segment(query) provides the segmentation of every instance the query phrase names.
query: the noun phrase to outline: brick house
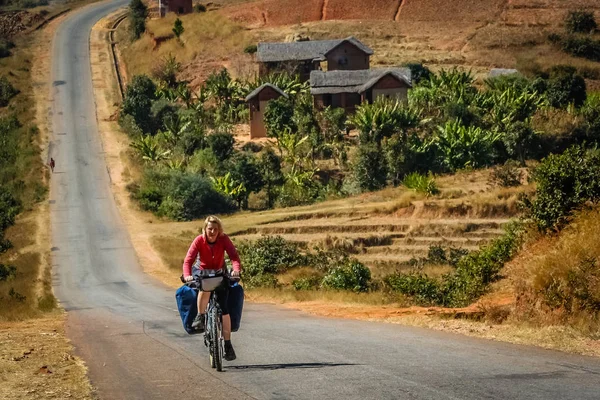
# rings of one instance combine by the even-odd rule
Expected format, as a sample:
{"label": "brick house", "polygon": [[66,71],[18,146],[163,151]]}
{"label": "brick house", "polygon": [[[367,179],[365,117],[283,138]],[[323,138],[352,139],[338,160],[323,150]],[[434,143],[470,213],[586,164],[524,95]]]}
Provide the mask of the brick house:
{"label": "brick house", "polygon": [[312,71],[310,75],[310,86],[316,108],[322,109],[328,106],[336,108],[344,108],[347,113],[353,113],[357,106],[363,102],[371,103],[380,98],[393,98],[406,101],[408,89],[412,87],[410,70],[406,68],[391,68],[389,69],[346,70],[324,71]]}
{"label": "brick house", "polygon": [[250,139],[265,137],[267,136],[264,121],[264,114],[268,101],[276,99],[282,96],[288,97],[289,96],[277,87],[269,83],[265,83],[250,93],[245,99],[249,105],[250,111]]}
{"label": "brick house", "polygon": [[321,63],[326,63],[327,71],[342,70],[364,70],[370,68],[370,57],[374,51],[354,37],[349,37],[344,39],[293,42],[289,43],[259,43],[257,47],[257,60],[259,64],[259,75],[263,76],[273,72],[284,70],[299,74],[302,80],[307,81],[310,77],[310,71],[321,70]]}

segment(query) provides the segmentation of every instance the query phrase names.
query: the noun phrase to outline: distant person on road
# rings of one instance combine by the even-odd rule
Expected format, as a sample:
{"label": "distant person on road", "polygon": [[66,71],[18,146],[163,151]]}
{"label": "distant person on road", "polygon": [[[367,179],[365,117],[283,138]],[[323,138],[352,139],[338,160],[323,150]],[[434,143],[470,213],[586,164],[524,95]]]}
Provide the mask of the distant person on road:
{"label": "distant person on road", "polygon": [[55,164],[55,160],[52,158],[50,158],[49,166],[50,166],[52,172],[54,172]]}
{"label": "distant person on road", "polygon": [[[186,282],[194,280],[192,266],[199,255],[199,270],[222,270],[226,273],[225,254],[226,252],[234,267],[230,277],[235,278],[240,277],[241,266],[240,259],[235,247],[229,238],[224,232],[221,220],[215,216],[208,216],[204,223],[203,233],[195,238],[188,251],[183,264],[183,275]],[[216,289],[217,301],[222,311],[223,319],[223,334],[225,341],[225,360],[231,361],[236,358],[235,352],[231,343],[231,321],[228,308],[229,281],[226,277],[220,286]],[[198,315],[193,322],[192,327],[200,331],[204,330],[206,308],[210,299],[210,292],[201,292],[198,297]]]}

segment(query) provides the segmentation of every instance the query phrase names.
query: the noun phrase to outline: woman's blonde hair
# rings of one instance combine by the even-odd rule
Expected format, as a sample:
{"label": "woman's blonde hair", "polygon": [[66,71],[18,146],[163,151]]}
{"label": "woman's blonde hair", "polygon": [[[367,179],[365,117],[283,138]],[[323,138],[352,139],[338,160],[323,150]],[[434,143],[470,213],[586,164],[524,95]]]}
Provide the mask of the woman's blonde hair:
{"label": "woman's blonde hair", "polygon": [[223,234],[224,232],[222,221],[216,216],[212,215],[210,215],[205,219],[204,224],[203,232],[204,234],[209,223],[213,223],[217,225],[218,227],[219,234]]}

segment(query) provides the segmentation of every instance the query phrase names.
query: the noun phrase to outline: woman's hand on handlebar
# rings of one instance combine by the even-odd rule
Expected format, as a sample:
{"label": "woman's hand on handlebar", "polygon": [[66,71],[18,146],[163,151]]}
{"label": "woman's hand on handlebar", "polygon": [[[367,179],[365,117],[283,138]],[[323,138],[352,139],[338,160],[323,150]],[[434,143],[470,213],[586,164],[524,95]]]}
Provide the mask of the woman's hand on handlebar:
{"label": "woman's hand on handlebar", "polygon": [[191,276],[185,276],[184,280],[186,281],[184,282],[190,282],[194,280],[194,277],[190,275]]}
{"label": "woman's hand on handlebar", "polygon": [[230,277],[233,278],[238,278],[239,280],[240,276],[240,271],[232,270],[230,274]]}

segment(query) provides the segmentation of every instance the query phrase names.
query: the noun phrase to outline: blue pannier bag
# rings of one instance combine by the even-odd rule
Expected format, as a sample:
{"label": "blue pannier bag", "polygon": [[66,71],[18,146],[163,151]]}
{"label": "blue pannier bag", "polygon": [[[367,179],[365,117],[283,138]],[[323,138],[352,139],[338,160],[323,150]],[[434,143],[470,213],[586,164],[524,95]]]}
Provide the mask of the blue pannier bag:
{"label": "blue pannier bag", "polygon": [[176,291],[176,300],[178,309],[182,320],[183,326],[187,333],[190,334],[199,333],[194,329],[192,327],[192,323],[198,312],[197,307],[197,290],[184,285]]}
{"label": "blue pannier bag", "polygon": [[244,291],[242,286],[235,282],[230,287],[228,299],[228,305],[231,321],[231,328],[232,332],[237,332],[240,326],[241,321],[244,298]]}

